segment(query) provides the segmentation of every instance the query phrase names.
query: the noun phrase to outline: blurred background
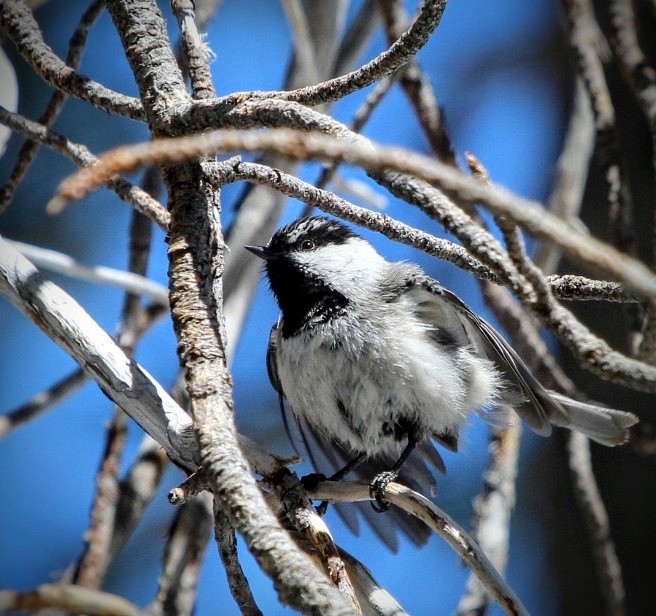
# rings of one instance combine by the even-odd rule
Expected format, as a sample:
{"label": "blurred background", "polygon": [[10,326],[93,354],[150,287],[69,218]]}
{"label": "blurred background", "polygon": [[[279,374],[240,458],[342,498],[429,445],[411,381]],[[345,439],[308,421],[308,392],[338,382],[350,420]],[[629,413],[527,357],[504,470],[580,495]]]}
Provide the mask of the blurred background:
{"label": "blurred background", "polygon": [[[456,154],[462,164],[466,150],[474,153],[487,168],[493,180],[526,197],[544,201],[550,193],[556,160],[562,147],[571,101],[573,73],[561,5],[554,0],[451,0],[436,34],[418,56],[439,98]],[[10,433],[0,444],[0,479],[4,496],[0,511],[0,587],[24,590],[55,579],[80,553],[112,405],[94,384],[87,383],[80,391],[34,421]],[[572,496],[562,433],[546,440],[523,432],[507,579],[532,614],[602,613],[602,604],[581,517]],[[0,235],[64,252],[86,264],[126,269],[129,208],[112,193],[102,189],[55,218],[46,215],[43,208],[61,179],[74,170],[71,163],[43,147],[10,208],[0,218]],[[289,26],[281,4],[273,0],[225,0],[207,30],[207,42],[215,55],[212,68],[218,93],[282,88],[293,48]],[[594,461],[610,514],[632,614],[653,614],[656,540],[654,529],[654,458],[625,451],[601,451],[594,446]],[[453,614],[469,574],[452,551],[437,535],[421,550],[402,540],[397,555],[385,550],[366,527],[355,538],[331,510],[326,518],[337,542],[361,560],[411,614]],[[262,283],[236,349],[234,375],[237,422],[241,431],[275,454],[292,454],[280,420],[277,399],[267,380],[264,359],[269,328],[277,316],[275,303]],[[0,412],[7,413],[72,370],[75,363],[6,301],[0,298]],[[110,570],[106,589],[145,606],[155,593],[163,544],[173,513],[165,494],[184,478],[176,468],[169,468],[144,520]],[[482,473],[488,461],[488,428],[474,418],[463,436],[459,455],[444,453],[449,474],[440,478],[436,502],[466,528],[471,527],[472,499],[482,488]],[[71,98],[54,129],[97,153],[121,143],[134,143],[148,138],[147,131],[134,122],[116,119]],[[109,15],[105,13],[92,28],[80,71],[117,91],[136,96],[137,90]],[[398,84],[375,112],[363,133],[376,141],[431,153]],[[476,280],[451,266],[365,232],[387,258],[414,260],[484,314]],[[147,334],[137,349],[136,359],[165,387],[172,386],[179,371],[171,322],[165,319]],[[48,274],[67,291],[109,332],[115,332],[123,295],[119,290]],[[214,542],[209,542],[197,602],[197,616],[239,613],[229,594]],[[46,41],[61,58],[66,55],[68,40],[86,2],[50,0],[35,11]],[[629,92],[623,90],[620,77],[611,71],[618,94],[616,105],[626,154],[631,160],[650,161],[650,139]],[[629,411],[653,410],[653,400],[603,383],[582,372],[564,355],[566,370],[588,394]],[[50,93],[8,44],[4,48],[18,75],[20,114],[38,118]],[[264,614],[285,614],[269,582],[240,543],[242,564]],[[611,324],[623,319],[621,306],[593,303],[582,307],[595,328],[621,347],[625,344]],[[444,232],[423,214],[371,187],[387,200],[386,213],[441,236]],[[593,168],[583,217],[595,233],[604,235],[605,215]],[[156,229],[148,277],[166,286],[166,242]],[[636,194],[654,203],[649,171],[632,164],[630,171]],[[337,103],[332,115],[347,124],[369,89]],[[6,181],[23,139],[12,137],[0,162],[0,182]],[[228,226],[244,186],[236,185],[223,190],[223,221]],[[360,63],[387,47],[383,29],[378,27]],[[125,465],[134,457],[143,436],[139,427],[130,425]],[[161,2],[174,42],[178,30],[167,3]],[[298,217],[303,205],[289,201],[283,220]],[[343,168],[344,177],[366,182],[365,174]],[[653,32],[653,14],[644,9],[643,24]],[[316,178],[316,165],[301,171],[304,179]],[[8,88],[12,74],[4,70],[0,88]],[[348,18],[352,18],[360,3],[353,1]]]}

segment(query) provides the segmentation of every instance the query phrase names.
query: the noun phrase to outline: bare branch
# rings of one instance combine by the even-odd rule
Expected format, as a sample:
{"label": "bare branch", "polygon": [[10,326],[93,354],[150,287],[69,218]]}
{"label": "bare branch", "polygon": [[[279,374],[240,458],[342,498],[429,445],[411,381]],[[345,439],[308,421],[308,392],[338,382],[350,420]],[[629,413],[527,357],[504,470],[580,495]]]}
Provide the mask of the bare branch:
{"label": "bare branch", "polygon": [[[599,578],[601,591],[610,612],[618,615],[622,613],[624,592],[621,570],[609,528],[607,515],[591,465],[589,440],[581,435],[583,438],[569,439],[568,444],[568,459],[577,501],[583,513],[587,530],[593,545],[594,561]],[[506,331],[511,332],[513,341],[529,365],[538,367],[546,382],[555,383],[560,390],[577,399],[583,398],[574,384],[562,370],[548,349],[537,328],[524,318],[516,304],[505,301],[500,316]],[[486,285],[486,298],[492,292],[498,297],[497,288]]]}
{"label": "bare branch", "polygon": [[89,528],[85,535],[85,550],[79,561],[72,582],[88,588],[101,589],[110,563],[109,557],[116,516],[116,508],[119,498],[119,487],[118,476],[127,433],[127,417],[121,409],[116,409],[107,433],[105,449],[100,469],[96,478],[96,492],[92,508]]}
{"label": "bare branch", "polygon": [[185,468],[192,470],[195,466],[195,444],[192,433],[186,431],[192,421],[164,390],[135,362],[129,359],[114,342],[69,295],[51,282],[43,278],[36,268],[5,241],[0,238],[0,291],[13,304],[77,361],[85,372],[98,383],[106,394],[164,447],[171,458]]}
{"label": "bare branch", "polygon": [[590,301],[604,301],[626,303],[631,303],[639,301],[636,295],[629,293],[618,283],[601,280],[595,280],[575,275],[554,275],[545,277],[555,297],[565,300]]}
{"label": "bare branch", "polygon": [[239,162],[233,166],[225,181],[229,182],[242,180],[270,186],[288,196],[299,200],[306,204],[364,227],[381,233],[390,239],[416,248],[436,257],[446,260],[465,270],[473,273],[482,278],[495,278],[490,270],[474,259],[461,247],[445,239],[439,238],[411,227],[390,217],[355,205],[327,191],[319,189],[295,177],[256,163]]}
{"label": "bare branch", "polygon": [[76,369],[43,392],[37,394],[14,410],[0,416],[0,439],[10,432],[42,414],[59,402],[79,389],[88,379],[87,375],[81,369]]}
{"label": "bare branch", "polygon": [[108,10],[124,46],[127,58],[137,83],[145,116],[155,137],[170,134],[168,121],[172,106],[191,103],[191,98],[185,87],[184,80],[173,53],[168,35],[165,21],[156,3],[149,0],[106,0]]}
{"label": "bare branch", "polygon": [[119,596],[112,594],[69,584],[46,584],[29,591],[19,593],[14,591],[6,590],[0,591],[0,614],[9,611],[35,611],[46,608],[57,608],[67,612],[88,614],[92,616],[105,616],[109,614],[116,616],[139,616],[140,612],[136,606]]}
{"label": "bare branch", "polygon": [[139,450],[137,457],[120,483],[120,493],[116,508],[114,527],[111,545],[109,551],[109,561],[113,561],[124,546],[155,494],[164,472],[168,465],[169,460],[160,445],[149,436],[145,435]]}
{"label": "bare branch", "polygon": [[[309,27],[305,12],[299,0],[283,0],[282,4],[285,11],[292,34],[295,56],[295,61],[301,76],[299,80],[306,84],[309,83],[315,83],[321,80],[320,73],[317,64],[317,58],[315,54],[316,49],[313,40],[309,31]],[[330,8],[334,8],[338,5],[334,2]],[[331,44],[335,39],[330,37]]]}
{"label": "bare branch", "polygon": [[168,289],[140,275],[102,266],[89,267],[81,264],[68,255],[51,249],[47,249],[16,241],[8,242],[39,267],[75,278],[92,282],[116,287],[140,297],[147,297],[157,305],[168,307]]}
{"label": "bare branch", "polygon": [[652,143],[656,144],[656,72],[649,62],[639,43],[637,29],[637,20],[632,2],[625,0],[609,0],[608,4],[611,20],[612,33],[611,42],[626,76],[642,108],[652,134]]}
{"label": "bare branch", "polygon": [[[440,107],[430,82],[422,70],[417,59],[412,57],[400,77],[400,83],[414,108],[418,120],[433,152],[440,161],[453,166],[457,166],[452,146],[444,125],[444,121]],[[399,37],[401,31],[407,21],[407,17],[402,4],[399,0],[384,0],[380,3],[388,34],[388,40],[392,41]]]}
{"label": "bare branch", "polygon": [[44,41],[39,27],[27,5],[23,1],[0,0],[0,25],[26,62],[49,84],[53,87],[88,102],[97,108],[115,114],[138,120],[144,120],[143,107],[139,100],[113,91],[74,70],[58,57]]}
{"label": "bare branch", "polygon": [[589,440],[583,434],[572,431],[568,437],[568,447],[570,470],[573,476],[577,499],[581,505],[581,509],[586,518],[586,523],[595,556],[596,569],[600,579],[599,587],[604,597],[608,615],[621,616],[625,613],[625,595],[620,564],[615,550],[615,546],[610,531],[608,516],[600,493],[592,466]]}
{"label": "bare branch", "polygon": [[[83,167],[95,164],[98,160],[85,146],[73,143],[63,136],[48,129],[17,114],[11,113],[0,105],[0,123],[33,140],[49,147],[71,160],[78,165]],[[169,215],[160,204],[143,190],[120,178],[112,178],[107,183],[107,187],[115,191],[118,196],[155,222],[166,231],[168,225]],[[59,213],[51,209],[50,213]]]}
{"label": "bare branch", "polygon": [[139,166],[156,162],[170,164],[209,152],[256,151],[273,151],[295,160],[319,159],[360,165],[372,172],[392,169],[434,183],[447,190],[457,192],[464,198],[481,202],[495,214],[507,216],[537,236],[544,236],[557,243],[574,259],[600,271],[604,271],[621,280],[630,288],[647,297],[656,297],[656,281],[651,271],[643,264],[595,238],[585,234],[546,212],[541,204],[522,198],[495,184],[483,184],[460,171],[415,153],[396,148],[343,141],[327,135],[282,129],[263,132],[219,132],[196,136],[116,148],[102,157],[102,164],[80,170],[61,184],[57,199],[74,199],[82,197],[115,173],[133,170]]}
{"label": "bare branch", "polygon": [[322,518],[314,508],[298,478],[290,472],[279,475],[272,484],[274,494],[279,500],[284,513],[293,526],[297,533],[296,539],[307,553],[313,555],[320,563],[326,573],[347,601],[353,613],[360,613],[361,609],[352,584],[340,555],[328,528]]}
{"label": "bare branch", "polygon": [[230,524],[217,499],[214,499],[214,527],[215,539],[219,549],[219,553],[226,572],[231,593],[243,616],[261,616],[262,612],[258,607],[247,580],[239,563],[236,539],[234,529]]}
{"label": "bare branch", "polygon": [[[444,512],[425,497],[397,483],[389,483],[384,497],[397,507],[421,520],[442,537],[454,550],[471,570],[475,573],[506,614],[527,615],[526,610],[514,593],[499,574],[473,539],[453,520]],[[313,500],[344,501],[356,502],[371,500],[368,484],[346,481],[337,482],[323,481],[313,490],[308,493]]]}
{"label": "bare branch", "polygon": [[333,75],[340,75],[350,70],[358,61],[372,35],[379,23],[378,0],[364,0],[345,33],[333,61]]}
{"label": "bare branch", "polygon": [[[73,69],[78,69],[86,42],[88,31],[102,12],[104,8],[104,0],[93,0],[82,16],[70,40],[66,64]],[[28,140],[23,146],[18,154],[17,161],[10,175],[9,179],[0,190],[0,213],[4,210],[11,201],[17,188],[21,183],[37,154],[40,144],[36,141]],[[61,111],[66,100],[66,94],[58,89],[53,94],[38,122],[48,128],[52,126]]]}
{"label": "bare branch", "polygon": [[370,614],[378,616],[408,616],[399,603],[385,589],[380,587],[368,569],[359,561],[338,546],[339,553],[345,565],[349,577],[353,584],[359,602],[362,608],[363,614]]}
{"label": "bare branch", "polygon": [[[315,86],[310,86],[286,92],[273,92],[263,93],[268,97],[276,96],[284,100],[293,101],[306,105],[313,106],[338,100],[379,80],[395,71],[402,66],[423,47],[439,24],[446,5],[446,0],[424,0],[418,16],[407,31],[402,34],[390,48],[360,68],[348,74],[328,80]],[[231,98],[238,99],[244,95],[235,94]]]}
{"label": "bare branch", "polygon": [[594,15],[594,10],[590,0],[566,0],[564,4],[567,12],[571,43],[576,53],[580,73],[589,93],[595,122],[599,158],[607,193],[607,203],[616,245],[623,250],[628,251],[634,242],[634,235],[631,227],[632,203],[627,184],[618,143],[615,112],[606,81],[599,51],[605,43]]}
{"label": "bare branch", "polygon": [[198,31],[195,19],[195,8],[193,0],[172,0],[171,5],[180,27],[184,61],[189,75],[192,87],[192,94],[195,99],[201,99],[214,97],[216,93],[213,85],[209,62],[210,54],[209,49]]}
{"label": "bare branch", "polygon": [[181,616],[191,616],[194,611],[198,579],[212,524],[212,517],[210,505],[211,495],[205,494],[192,500],[179,508],[166,543],[162,571],[159,578],[157,594],[154,600],[145,610],[149,615],[158,616],[173,614]]}
{"label": "bare branch", "polygon": [[[475,536],[481,548],[499,572],[503,573],[507,561],[510,538],[510,519],[515,503],[515,481],[517,473],[517,464],[521,434],[521,422],[515,421],[507,429],[495,431],[490,444],[492,459],[484,474],[484,491],[474,499],[475,523]],[[472,574],[468,579],[466,592],[461,599],[456,614],[461,615],[482,614],[489,603],[489,596],[479,579]]]}
{"label": "bare branch", "polygon": [[[577,77],[572,109],[564,145],[556,165],[556,175],[547,206],[548,211],[566,221],[574,221],[579,214],[581,207],[596,135],[589,95],[581,79]],[[557,244],[547,241],[541,241],[536,249],[535,260],[546,272],[555,272],[562,254]]]}

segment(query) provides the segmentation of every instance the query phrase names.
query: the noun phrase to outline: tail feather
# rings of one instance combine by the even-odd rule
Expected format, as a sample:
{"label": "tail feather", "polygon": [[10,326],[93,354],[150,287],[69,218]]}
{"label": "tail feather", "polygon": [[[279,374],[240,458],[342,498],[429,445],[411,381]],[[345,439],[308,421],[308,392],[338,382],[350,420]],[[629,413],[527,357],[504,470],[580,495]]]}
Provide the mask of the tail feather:
{"label": "tail feather", "polygon": [[579,431],[598,443],[608,446],[615,446],[625,444],[630,438],[629,428],[637,423],[638,419],[634,414],[578,401],[553,391],[549,391],[549,395],[564,407],[567,412],[568,417],[554,415],[550,417],[550,421],[555,425]]}

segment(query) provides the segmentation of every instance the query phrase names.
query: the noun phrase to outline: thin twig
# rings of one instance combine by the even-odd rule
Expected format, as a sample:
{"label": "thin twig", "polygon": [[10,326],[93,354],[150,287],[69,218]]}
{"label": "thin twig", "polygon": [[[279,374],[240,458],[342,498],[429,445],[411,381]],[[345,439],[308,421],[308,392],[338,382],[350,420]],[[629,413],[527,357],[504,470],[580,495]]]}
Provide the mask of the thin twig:
{"label": "thin twig", "polygon": [[[12,113],[0,105],[0,123],[23,135],[48,147],[61,154],[78,165],[84,167],[95,164],[98,159],[83,145],[73,143],[63,136],[17,114]],[[118,196],[158,224],[166,232],[169,220],[169,214],[159,203],[140,188],[120,178],[112,178],[107,183],[107,187],[114,191]],[[59,212],[50,211],[54,214]]]}
{"label": "thin twig", "polygon": [[[104,7],[104,0],[93,0],[83,14],[69,42],[69,47],[66,61],[66,65],[76,70],[79,66],[86,43],[88,31],[100,15]],[[0,212],[4,211],[13,198],[16,190],[21,183],[37,154],[39,147],[39,141],[28,140],[22,147],[18,154],[16,163],[6,183],[0,190]],[[52,95],[44,111],[38,120],[38,123],[48,128],[52,126],[63,107],[67,97],[63,91],[57,90]]]}
{"label": "thin twig", "polygon": [[256,163],[240,162],[234,165],[225,179],[225,183],[242,180],[270,186],[288,196],[300,200],[308,206],[342,218],[356,224],[381,233],[392,240],[411,246],[438,258],[444,259],[467,271],[471,272],[482,278],[495,278],[493,272],[471,257],[466,250],[450,241],[416,229],[385,215],[355,205],[327,191],[319,189],[295,177]]}
{"label": "thin twig", "polygon": [[191,616],[194,612],[199,573],[212,526],[211,495],[206,493],[193,499],[178,509],[167,540],[163,558],[162,571],[158,580],[158,587],[155,599],[146,609],[146,613],[155,616],[174,614],[181,616]]}
{"label": "thin twig", "polygon": [[[512,425],[502,430],[494,430],[490,445],[491,461],[483,476],[484,484],[483,492],[475,498],[473,504],[475,515],[473,535],[484,552],[498,571],[503,574],[508,556],[510,533],[510,519],[515,503],[515,482],[517,471],[517,464],[521,434],[521,422],[515,420]],[[489,595],[477,577],[472,574],[468,580],[466,590],[459,603],[456,614],[462,616],[485,613],[489,602]]]}
{"label": "thin twig", "polygon": [[[111,551],[121,493],[119,478],[121,462],[124,451],[127,432],[127,415],[119,408],[115,408],[113,417],[107,431],[105,452],[96,480],[96,493],[92,504],[90,525],[85,535],[85,549],[78,561],[73,580],[77,584],[88,587],[101,588],[111,561]],[[128,267],[131,275],[143,277],[147,271],[152,235],[152,223],[137,211],[132,211],[128,247]],[[142,321],[148,313],[141,307],[141,299],[138,294],[127,292],[124,298],[118,330],[117,342],[129,357],[133,356],[139,333],[143,333]],[[153,197],[159,193],[158,174],[151,166],[143,178],[143,186]],[[168,296],[164,305],[168,308]]]}
{"label": "thin twig", "polygon": [[[57,381],[46,390],[37,394],[17,408],[0,416],[0,439],[10,432],[42,414],[67,397],[73,394],[89,380],[89,376],[82,370],[77,368],[68,375]],[[127,345],[131,345],[164,315],[164,307],[160,304],[147,306],[137,320],[129,326],[120,325],[118,335]]]}
{"label": "thin twig", "polygon": [[278,98],[282,100],[293,101],[310,106],[314,106],[335,101],[366,87],[392,73],[402,66],[423,47],[439,24],[446,5],[446,0],[424,0],[418,15],[407,31],[387,50],[358,69],[347,74],[329,80],[314,86],[309,86],[286,92],[238,93],[226,97],[224,102],[229,105],[253,98]]}
{"label": "thin twig", "polygon": [[165,471],[169,463],[169,459],[161,446],[148,435],[145,435],[136,458],[119,484],[119,497],[115,511],[114,530],[109,551],[109,561],[112,563],[129,538],[155,494]]}
{"label": "thin twig", "polygon": [[[374,111],[391,89],[398,78],[399,73],[405,69],[401,69],[395,73],[386,77],[378,83],[374,89],[369,93],[362,104],[356,111],[350,125],[350,129],[355,133],[359,133],[369,120]],[[337,176],[338,164],[325,165],[315,183],[317,188],[322,189]],[[302,214],[304,216],[309,216],[314,208],[308,203]]]}
{"label": "thin twig", "polygon": [[629,251],[635,240],[631,225],[632,205],[618,142],[615,112],[605,77],[599,50],[604,42],[590,0],[565,0],[564,5],[567,11],[568,23],[571,43],[576,55],[580,74],[587,88],[591,101],[597,136],[598,156],[606,189],[609,216],[616,245],[624,251]]}
{"label": "thin twig", "polygon": [[103,266],[87,266],[80,263],[68,255],[60,252],[12,240],[8,242],[34,263],[38,267],[74,278],[103,285],[107,285],[122,289],[139,297],[147,297],[156,305],[168,307],[168,289],[162,285],[137,274]]}
{"label": "thin twig", "polygon": [[[285,11],[286,17],[291,29],[295,56],[294,61],[301,75],[297,79],[305,84],[314,84],[321,80],[319,69],[317,64],[316,49],[315,41],[311,35],[306,14],[301,3],[297,0],[283,0],[282,5]],[[331,42],[335,39],[331,38]]]}
{"label": "thin twig", "polygon": [[[589,439],[577,433],[576,438],[568,438],[568,458],[570,469],[575,485],[575,496],[582,511],[590,539],[593,545],[594,560],[599,578],[601,592],[605,599],[610,613],[618,615],[622,613],[624,592],[621,571],[610,532],[607,513],[597,485],[591,465]],[[560,367],[550,352],[536,327],[526,319],[517,305],[511,302],[503,302],[505,309],[500,315],[506,331],[512,332],[513,342],[530,366],[535,366],[544,382],[553,383],[562,391],[575,398],[582,397],[573,383]],[[486,299],[492,292],[498,297],[500,292],[488,285],[486,289]]]}
{"label": "thin twig", "polygon": [[379,24],[378,0],[363,0],[357,12],[348,27],[341,41],[338,49],[332,61],[332,75],[340,75],[350,70],[359,60],[363,51]]}
{"label": "thin twig", "polygon": [[[434,91],[429,79],[423,72],[417,59],[412,57],[400,76],[400,84],[414,108],[416,116],[432,150],[439,160],[453,166],[457,165],[450,138],[444,125],[444,118]],[[382,0],[380,4],[386,27],[389,41],[397,39],[408,21],[402,3],[398,0]]]}
{"label": "thin twig", "polygon": [[[581,207],[596,136],[594,122],[589,94],[580,77],[575,79],[575,90],[573,104],[563,148],[556,164],[556,173],[547,206],[549,212],[566,221],[573,221],[578,217]],[[547,272],[555,272],[562,254],[558,245],[552,242],[540,241],[535,253],[535,261]]]}
{"label": "thin twig", "polygon": [[58,57],[44,41],[39,27],[26,3],[12,0],[0,0],[0,25],[7,36],[13,43],[25,61],[51,86],[75,97],[79,98],[104,111],[137,120],[144,120],[143,108],[140,100],[113,91],[74,70]]}
{"label": "thin twig", "polygon": [[114,527],[116,508],[119,497],[119,487],[118,476],[127,433],[127,416],[119,409],[115,409],[113,418],[107,431],[105,451],[96,480],[96,492],[93,503],[89,528],[85,535],[85,549],[78,563],[72,582],[88,588],[101,589],[110,563],[109,557]]}
{"label": "thin twig", "polygon": [[214,533],[222,563],[225,569],[231,594],[243,616],[261,616],[262,612],[258,607],[247,580],[239,562],[235,532],[217,499],[214,499]]}
{"label": "thin twig", "polygon": [[82,370],[78,368],[56,382],[46,390],[37,394],[17,408],[0,416],[0,439],[10,432],[42,414],[64,399],[78,390],[88,379],[87,375]]}
{"label": "thin twig", "polygon": [[621,284],[615,282],[602,280],[594,280],[583,276],[573,275],[554,275],[545,277],[555,297],[565,300],[588,301],[604,301],[624,303],[634,303],[640,301],[637,296],[627,292]]}
{"label": "thin twig", "polygon": [[[649,62],[640,45],[637,29],[637,20],[633,3],[626,0],[609,0],[608,4],[611,21],[611,43],[627,79],[633,90],[636,97],[640,104],[651,131],[652,143],[656,145],[656,72]],[[656,162],[656,158],[652,159]]]}
{"label": "thin twig", "polygon": [[592,543],[596,573],[599,578],[599,587],[604,598],[607,612],[611,616],[622,616],[626,613],[625,606],[625,594],[621,568],[610,531],[608,516],[597,483],[592,464],[589,439],[582,434],[571,430],[568,439],[568,450],[570,469],[573,477],[576,496],[585,518],[588,535]]}

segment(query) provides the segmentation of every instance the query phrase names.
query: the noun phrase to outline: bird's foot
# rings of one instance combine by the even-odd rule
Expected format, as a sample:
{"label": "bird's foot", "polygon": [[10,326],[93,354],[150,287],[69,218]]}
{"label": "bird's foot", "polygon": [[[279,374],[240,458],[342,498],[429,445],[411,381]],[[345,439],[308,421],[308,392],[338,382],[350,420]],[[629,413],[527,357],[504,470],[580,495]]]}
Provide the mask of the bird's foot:
{"label": "bird's foot", "polygon": [[390,507],[390,503],[384,499],[387,485],[398,477],[398,472],[393,470],[380,473],[373,478],[369,485],[369,491],[370,495],[374,500],[371,501],[372,508],[376,511],[380,513],[387,511]]}
{"label": "bird's foot", "polygon": [[[310,491],[316,488],[319,483],[328,479],[323,473],[312,473],[304,476],[300,479],[301,483],[305,489]],[[326,513],[329,503],[328,501],[323,501],[315,508],[318,515],[322,517]]]}
{"label": "bird's foot", "polygon": [[300,478],[301,483],[306,490],[311,491],[315,489],[320,482],[327,480],[327,478],[324,474],[320,473],[311,473]]}

